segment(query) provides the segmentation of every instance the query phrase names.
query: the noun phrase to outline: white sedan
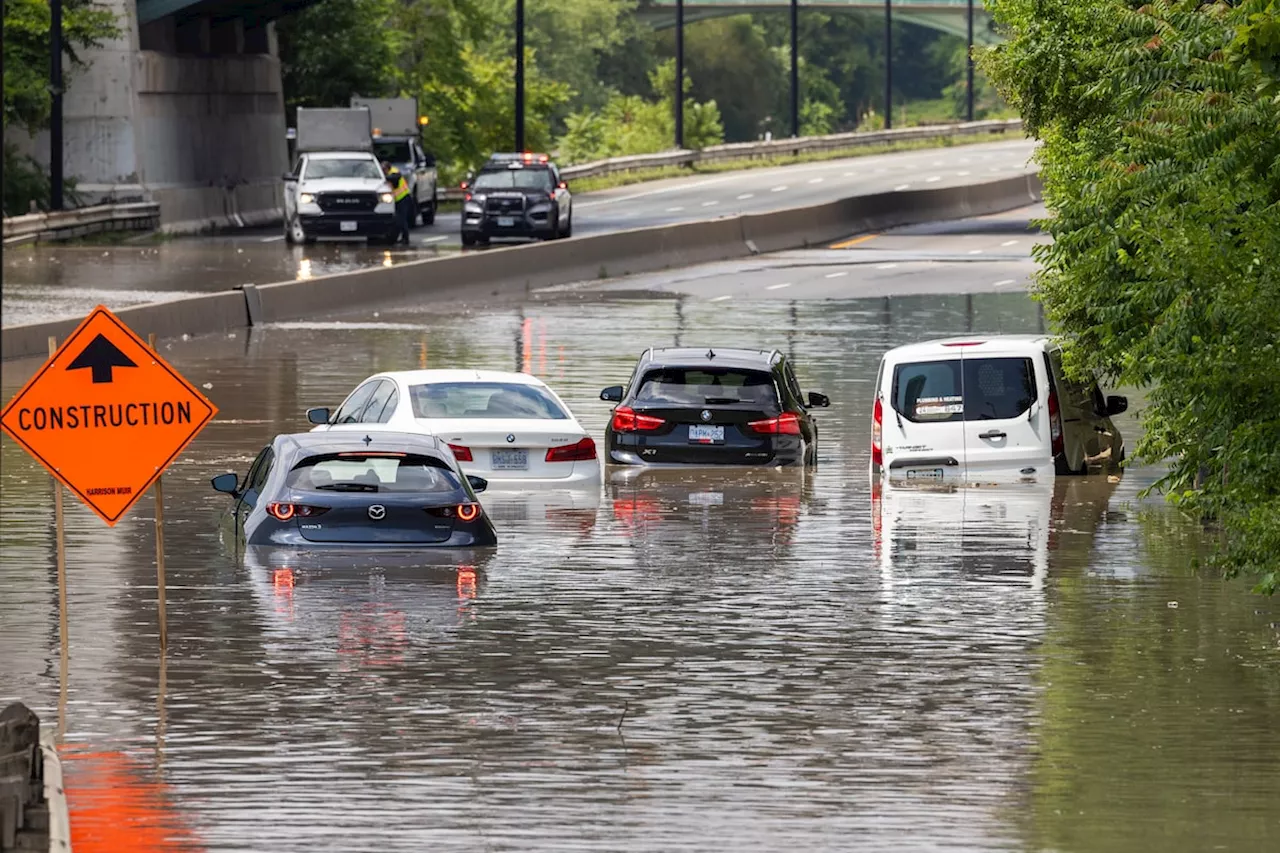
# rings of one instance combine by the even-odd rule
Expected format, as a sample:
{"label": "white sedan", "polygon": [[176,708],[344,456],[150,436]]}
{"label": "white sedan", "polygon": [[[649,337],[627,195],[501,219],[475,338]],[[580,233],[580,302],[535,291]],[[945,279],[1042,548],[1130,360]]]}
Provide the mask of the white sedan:
{"label": "white sedan", "polygon": [[308,421],[319,425],[312,431],[385,429],[432,434],[449,444],[463,473],[512,486],[552,483],[565,486],[601,481],[601,468],[595,444],[561,399],[539,379],[528,374],[491,371],[435,369],[379,373],[361,382],[333,415],[325,407],[307,410]]}

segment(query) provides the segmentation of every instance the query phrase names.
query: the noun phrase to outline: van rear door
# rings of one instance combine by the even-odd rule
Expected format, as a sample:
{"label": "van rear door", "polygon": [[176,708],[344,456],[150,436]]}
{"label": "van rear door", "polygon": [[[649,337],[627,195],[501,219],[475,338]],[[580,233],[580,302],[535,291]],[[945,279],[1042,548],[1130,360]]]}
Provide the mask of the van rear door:
{"label": "van rear door", "polygon": [[973,348],[963,353],[964,438],[966,479],[1003,481],[1035,475],[1038,480],[1052,476],[1053,467],[1047,405],[1048,381],[1044,373],[1044,358],[1022,351],[989,351],[986,346]]}
{"label": "van rear door", "polygon": [[958,352],[955,358],[924,359],[887,365],[882,388],[882,440],[884,465],[891,480],[923,481],[956,480],[964,477],[963,362]]}

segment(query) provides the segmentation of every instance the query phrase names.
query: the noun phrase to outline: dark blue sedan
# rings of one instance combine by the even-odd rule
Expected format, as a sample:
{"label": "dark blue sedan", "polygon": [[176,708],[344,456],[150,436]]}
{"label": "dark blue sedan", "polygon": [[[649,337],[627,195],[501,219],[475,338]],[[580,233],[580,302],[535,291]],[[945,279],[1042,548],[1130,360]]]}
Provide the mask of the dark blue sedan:
{"label": "dark blue sedan", "polygon": [[496,546],[496,532],[475,495],[487,487],[485,479],[461,474],[451,450],[432,436],[384,431],[282,434],[260,452],[242,481],[232,472],[212,478],[213,489],[231,495],[237,536],[246,544],[312,548],[366,546],[474,548]]}

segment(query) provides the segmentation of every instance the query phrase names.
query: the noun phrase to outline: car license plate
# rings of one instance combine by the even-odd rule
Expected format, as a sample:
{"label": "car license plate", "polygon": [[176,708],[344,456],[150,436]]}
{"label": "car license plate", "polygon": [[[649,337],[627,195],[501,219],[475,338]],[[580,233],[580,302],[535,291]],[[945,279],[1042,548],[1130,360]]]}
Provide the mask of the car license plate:
{"label": "car license plate", "polygon": [[513,217],[505,216],[500,216],[498,219],[498,227],[514,227],[515,222]]}
{"label": "car license plate", "polygon": [[944,470],[941,468],[933,469],[908,469],[906,475],[907,479],[920,479],[939,480],[944,478]]}
{"label": "car license plate", "polygon": [[495,470],[528,470],[528,451],[524,449],[516,450],[492,450],[491,455],[491,467]]}
{"label": "car license plate", "polygon": [[717,492],[696,492],[689,494],[688,498],[689,504],[704,506],[716,506],[723,505],[724,499],[723,493]]}
{"label": "car license plate", "polygon": [[357,230],[358,226],[357,222],[353,221],[340,221],[340,230],[343,232],[354,232]]}
{"label": "car license plate", "polygon": [[692,443],[700,443],[707,444],[724,442],[724,426],[716,426],[693,425],[689,427],[689,441]]}

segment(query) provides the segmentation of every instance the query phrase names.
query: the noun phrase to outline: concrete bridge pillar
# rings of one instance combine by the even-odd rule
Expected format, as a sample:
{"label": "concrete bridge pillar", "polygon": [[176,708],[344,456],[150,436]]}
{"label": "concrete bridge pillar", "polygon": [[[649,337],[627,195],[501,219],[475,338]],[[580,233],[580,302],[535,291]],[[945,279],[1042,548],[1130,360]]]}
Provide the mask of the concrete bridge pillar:
{"label": "concrete bridge pillar", "polygon": [[[176,231],[271,222],[280,217],[280,175],[288,169],[282,84],[272,24],[259,22],[246,27],[240,19],[166,18],[139,27],[135,0],[100,0],[117,15],[120,37],[85,53],[90,67],[73,78],[64,98],[65,174],[77,181],[77,191],[87,202],[144,198],[160,203],[162,228]],[[6,135],[42,163],[48,162],[48,133],[32,139],[11,128]]]}

